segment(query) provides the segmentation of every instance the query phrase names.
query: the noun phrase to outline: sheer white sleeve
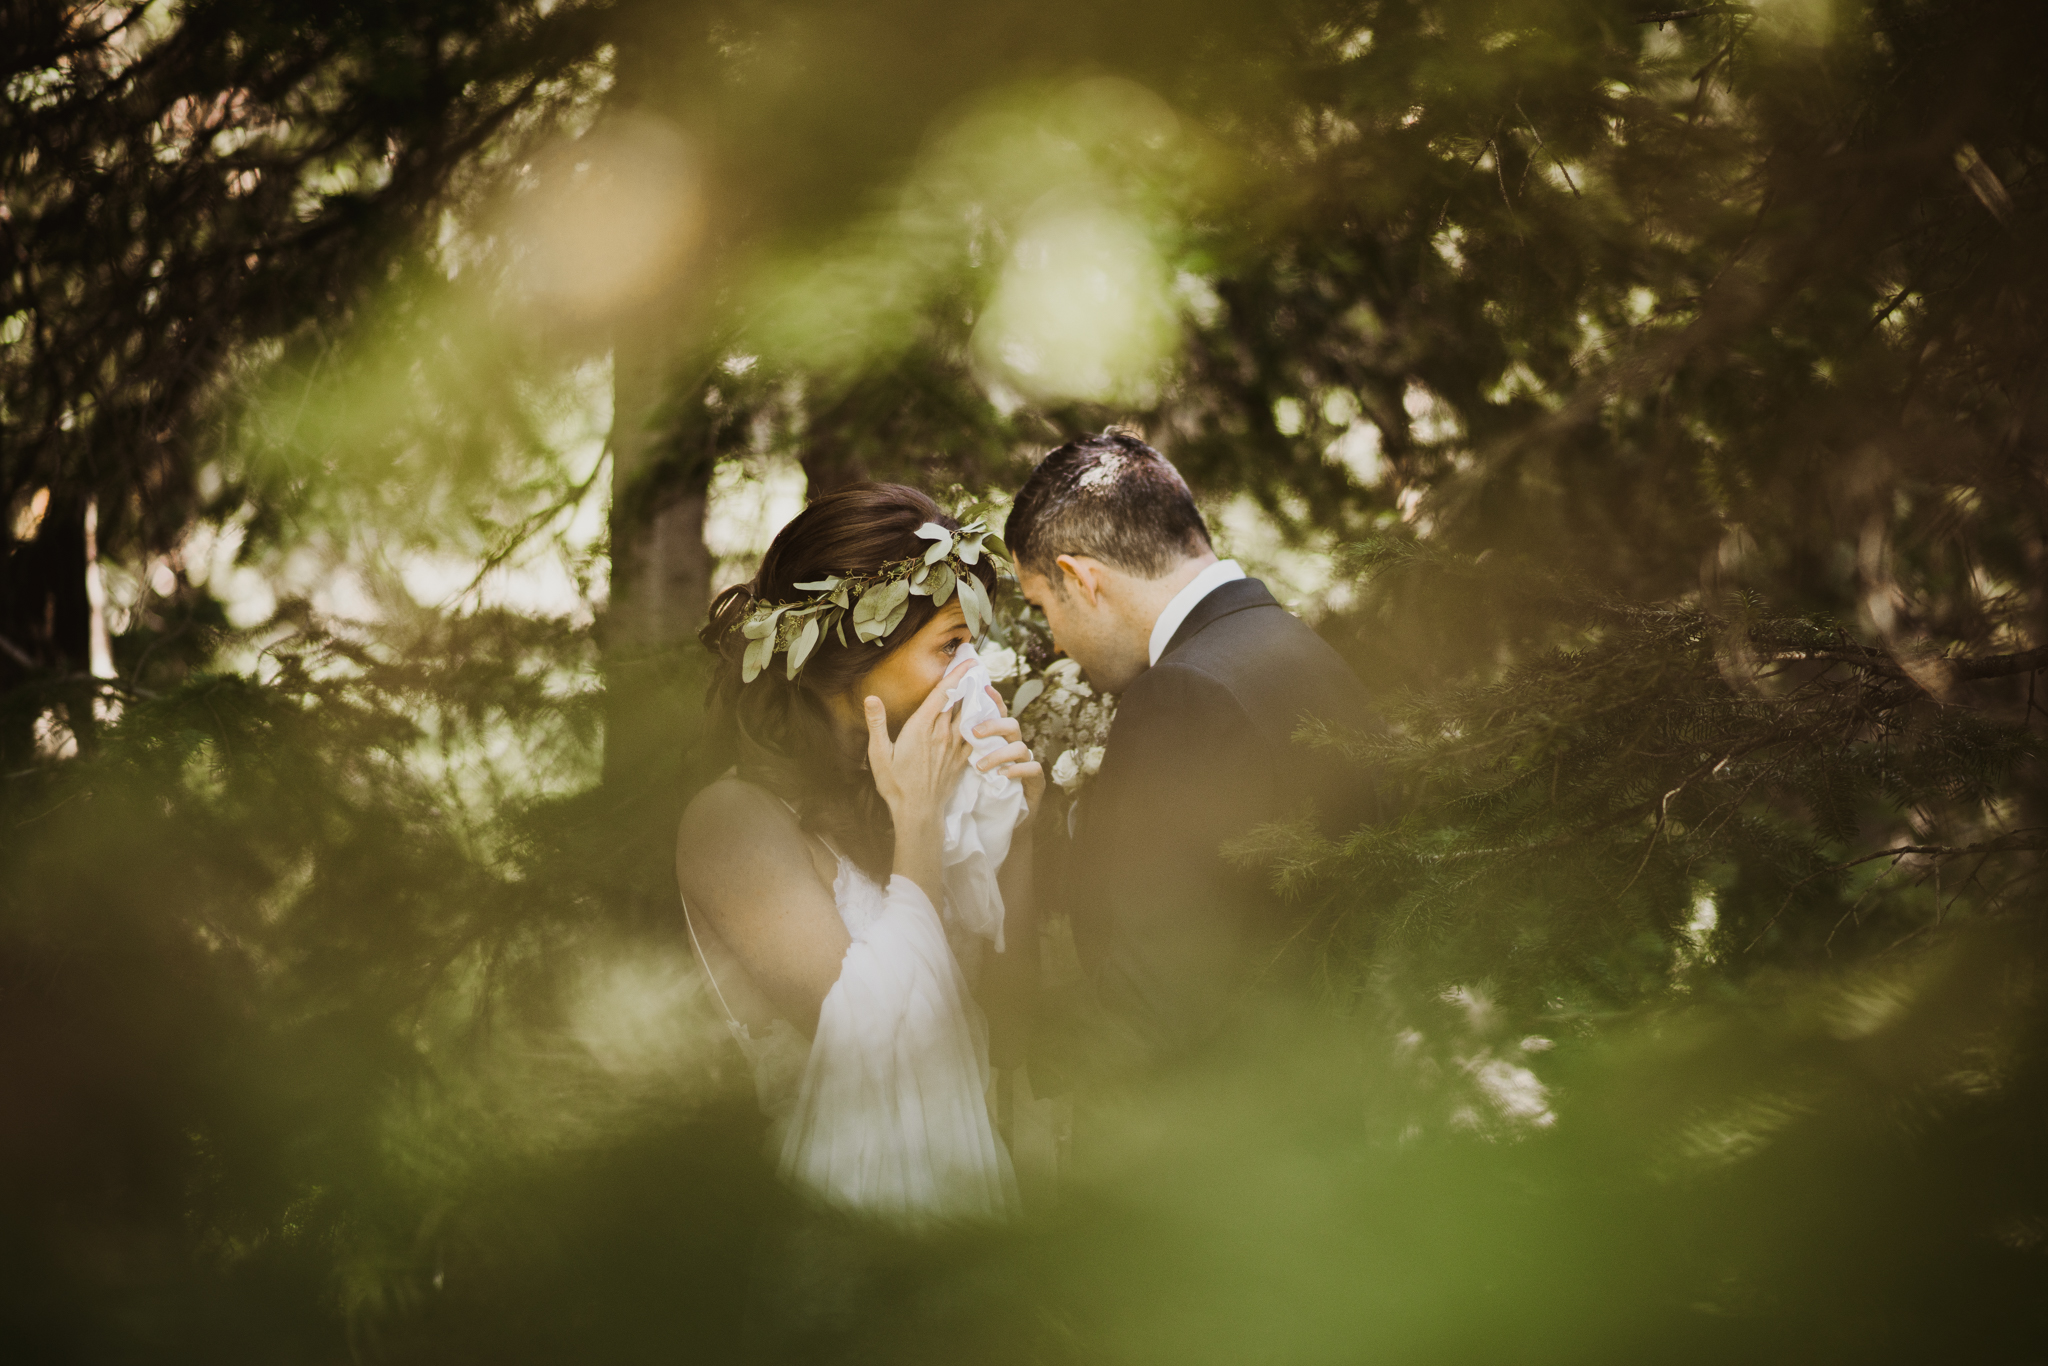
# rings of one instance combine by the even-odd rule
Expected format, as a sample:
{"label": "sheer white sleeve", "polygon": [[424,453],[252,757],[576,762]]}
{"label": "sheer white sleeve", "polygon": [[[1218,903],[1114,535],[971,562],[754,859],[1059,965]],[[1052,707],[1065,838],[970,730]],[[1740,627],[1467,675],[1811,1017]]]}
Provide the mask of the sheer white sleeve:
{"label": "sheer white sleeve", "polygon": [[939,916],[926,894],[913,881],[898,875],[889,882],[879,912],[853,936],[836,983],[826,996],[779,1157],[784,1175],[844,1207],[906,1219],[996,1217],[1015,1211],[1018,1196],[1010,1159],[992,1126],[985,1096],[989,1075],[985,1024],[948,944]]}
{"label": "sheer white sleeve", "polygon": [[[1005,951],[1005,906],[998,884],[998,871],[1009,853],[1015,829],[1029,813],[1022,783],[1002,772],[983,772],[971,766],[961,777],[945,811],[942,861],[947,913],[967,930],[989,941],[998,953]],[[970,644],[964,644],[954,658],[973,660],[972,667],[948,690],[948,703],[958,706],[956,725],[978,761],[1005,744],[999,736],[975,737],[974,728],[1003,714],[987,692],[991,678]]]}

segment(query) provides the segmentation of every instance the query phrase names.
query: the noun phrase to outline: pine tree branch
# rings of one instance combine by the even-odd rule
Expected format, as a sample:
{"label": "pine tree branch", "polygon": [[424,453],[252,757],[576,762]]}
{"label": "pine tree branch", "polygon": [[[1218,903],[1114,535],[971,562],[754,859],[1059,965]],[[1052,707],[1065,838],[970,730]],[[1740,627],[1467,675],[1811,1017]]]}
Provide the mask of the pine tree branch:
{"label": "pine tree branch", "polygon": [[1975,854],[1987,855],[2008,852],[2032,852],[2048,850],[2048,838],[2023,838],[2038,828],[2030,828],[1991,840],[1963,846],[1913,844],[1894,846],[1826,867],[1794,883],[1777,910],[1743,949],[1744,954],[1752,950],[1778,921],[1800,888],[1820,877],[1843,872],[1862,864],[1887,858],[1895,860],[1912,854],[1943,860]]}
{"label": "pine tree branch", "polygon": [[1556,152],[1545,143],[1540,133],[1517,100],[1515,107],[1517,112],[1521,114],[1539,149],[1549,154],[1564,177],[1575,198],[1583,198],[1568,168]]}
{"label": "pine tree branch", "polygon": [[1870,323],[1870,327],[1873,331],[1884,322],[1905,300],[1913,289],[1913,285],[1908,284],[1895,293],[1883,304]]}
{"label": "pine tree branch", "polygon": [[2048,850],[2048,838],[2025,838],[2035,827],[1987,841],[1963,846],[1933,845],[1903,845],[1891,847],[1834,865],[1825,871],[1838,872],[1879,859],[1917,855],[1945,859],[1978,854]]}
{"label": "pine tree branch", "polygon": [[1730,14],[1754,14],[1753,8],[1747,4],[1725,3],[1715,3],[1686,9],[1640,14],[1633,17],[1636,23],[1657,23],[1660,27],[1665,23],[1688,18]]}
{"label": "pine tree branch", "polygon": [[1567,847],[1633,819],[1668,807],[1668,801],[1704,776],[1710,776],[1735,759],[1782,742],[1804,738],[1808,731],[1779,728],[1730,748],[1725,753],[1698,766],[1659,797],[1650,798],[1592,820],[1547,840],[1525,845],[1454,851],[1443,856],[1443,863],[1453,863],[1476,858],[1499,857],[1515,858]]}
{"label": "pine tree branch", "polygon": [[609,439],[587,478],[569,488],[547,506],[524,519],[487,555],[467,586],[449,599],[450,604],[476,593],[488,576],[508,561],[543,528],[565,510],[580,504],[596,483],[600,474],[609,468],[612,456],[611,446]]}
{"label": "pine tree branch", "polygon": [[1945,661],[1956,680],[1970,681],[2035,672],[2048,667],[2048,644],[2026,651],[2003,655]]}
{"label": "pine tree branch", "polygon": [[[1945,669],[1953,681],[1976,681],[2033,672],[2048,667],[2048,645],[2025,651],[1993,656],[1945,658],[1936,657],[1927,661],[1935,667]],[[1844,647],[1774,651],[1769,657],[1772,661],[1829,660],[1850,664],[1896,679],[1905,680],[1911,677],[1890,654],[1872,647]]]}
{"label": "pine tree branch", "polygon": [[1682,785],[1666,792],[1658,806],[1656,821],[1641,858],[1630,878],[1613,899],[1618,903],[1632,889],[1646,867],[1654,850],[1658,838],[1664,831],[1670,801],[1682,789]]}

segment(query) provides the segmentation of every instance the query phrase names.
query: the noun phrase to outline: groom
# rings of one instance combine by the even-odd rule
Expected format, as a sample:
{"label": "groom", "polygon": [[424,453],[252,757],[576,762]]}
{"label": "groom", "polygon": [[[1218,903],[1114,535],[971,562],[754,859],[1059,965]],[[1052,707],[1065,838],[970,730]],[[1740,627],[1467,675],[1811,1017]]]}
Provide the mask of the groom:
{"label": "groom", "polygon": [[1015,497],[1005,534],[1025,597],[1044,612],[1060,650],[1080,664],[1092,686],[1118,695],[1118,709],[1099,771],[1081,793],[1065,882],[1078,950],[1103,1002],[1159,1053],[1180,1051],[1214,1030],[1240,989],[1277,954],[1289,927],[1261,872],[1237,868],[1220,852],[1223,843],[1312,803],[1326,820],[1352,815],[1357,786],[1333,762],[1291,742],[1296,726],[1308,716],[1361,727],[1372,723],[1363,687],[1336,653],[1233,561],[1218,559],[1187,485],[1167,459],[1135,437],[1115,429],[1051,451]]}

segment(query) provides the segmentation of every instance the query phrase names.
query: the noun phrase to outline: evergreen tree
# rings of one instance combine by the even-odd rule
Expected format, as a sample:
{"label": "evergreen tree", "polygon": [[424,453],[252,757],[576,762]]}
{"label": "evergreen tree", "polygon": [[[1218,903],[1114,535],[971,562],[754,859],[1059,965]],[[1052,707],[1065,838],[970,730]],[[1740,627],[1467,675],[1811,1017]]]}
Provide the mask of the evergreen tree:
{"label": "evergreen tree", "polygon": [[[318,350],[349,329],[365,298],[477,160],[499,152],[522,121],[543,123],[578,91],[599,32],[583,7],[520,4],[336,5],[316,15],[297,5],[8,5],[0,35],[8,95],[0,127],[6,271],[0,278],[6,436],[0,466],[6,572],[0,678],[10,702],[0,733],[0,763],[13,770],[33,751],[32,724],[53,702],[85,744],[93,733],[86,520],[100,554],[141,563],[175,550],[196,516],[230,507],[250,490],[200,487],[199,470],[217,449],[223,394],[264,346]],[[168,636],[194,616],[175,564],[150,614]]]}
{"label": "evergreen tree", "polygon": [[[16,7],[8,10],[4,244],[6,781],[0,808],[0,1071],[6,1078],[7,1334],[45,1357],[553,1359],[739,1354],[752,1259],[795,1215],[760,1163],[753,1103],[675,932],[662,847],[688,774],[687,582],[638,627],[411,594],[393,560],[438,552],[480,580],[604,489],[604,465],[568,460],[552,428],[611,385],[611,541],[578,570],[628,600],[632,540],[676,533],[666,565],[709,572],[695,525],[718,470],[797,457],[815,488],[867,473],[999,494],[1042,445],[1115,418],[1139,423],[1221,510],[1243,495],[1334,572],[1320,624],[1385,702],[1385,733],[1303,735],[1347,750],[1396,798],[1390,819],[1327,841],[1290,826],[1245,842],[1300,907],[1297,954],[1321,990],[1256,1012],[1190,1072],[1091,1093],[1085,995],[1053,982],[1047,1063],[1062,1034],[1093,1125],[1059,1217],[1019,1232],[845,1233],[875,1275],[834,1346],[899,1359],[2026,1359],[2040,1339],[2043,1114],[2040,683],[2044,646],[2039,225],[2044,95],[2030,68],[2044,16],[2014,1],[1707,4],[1656,13],[1606,0],[1310,0],[1289,7],[897,4]],[[646,127],[688,149],[700,236],[686,270],[620,312],[572,317],[533,281],[525,207]],[[111,641],[115,679],[92,679],[86,509],[103,571],[154,581],[154,562],[213,526],[359,571],[375,602],[356,619],[297,600],[238,630],[188,565]]]}

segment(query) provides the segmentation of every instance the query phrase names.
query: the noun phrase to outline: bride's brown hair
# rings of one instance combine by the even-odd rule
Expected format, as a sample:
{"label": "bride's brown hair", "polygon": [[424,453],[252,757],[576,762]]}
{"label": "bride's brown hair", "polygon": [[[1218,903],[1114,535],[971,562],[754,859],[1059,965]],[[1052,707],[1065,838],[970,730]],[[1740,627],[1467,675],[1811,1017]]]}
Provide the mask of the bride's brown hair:
{"label": "bride's brown hair", "polygon": [[[715,599],[699,639],[716,656],[707,698],[712,738],[736,764],[740,776],[769,790],[793,806],[804,829],[821,835],[878,880],[886,881],[893,858],[893,829],[889,813],[863,763],[846,757],[824,698],[852,691],[867,674],[924,627],[937,612],[928,596],[911,596],[902,622],[878,643],[861,644],[848,631],[846,644],[829,632],[806,659],[797,680],[789,681],[780,653],[751,684],[741,681],[745,640],[738,629],[756,602],[802,602],[810,599],[796,584],[838,576],[869,575],[886,564],[923,553],[931,544],[913,533],[928,521],[954,531],[960,524],[920,490],[892,483],[858,483],[816,498],[776,535],[753,582],[728,588]],[[987,555],[972,569],[992,595],[997,586],[995,568]]]}

